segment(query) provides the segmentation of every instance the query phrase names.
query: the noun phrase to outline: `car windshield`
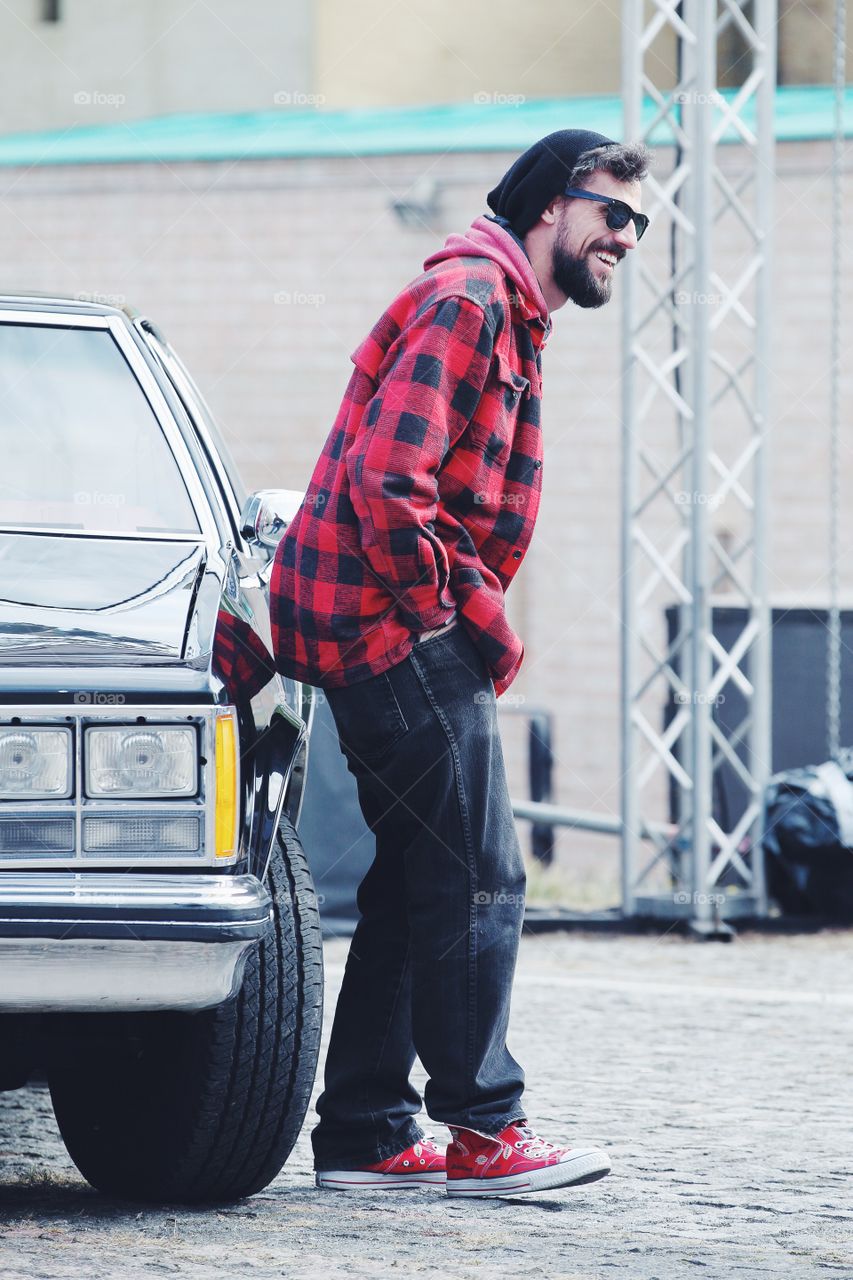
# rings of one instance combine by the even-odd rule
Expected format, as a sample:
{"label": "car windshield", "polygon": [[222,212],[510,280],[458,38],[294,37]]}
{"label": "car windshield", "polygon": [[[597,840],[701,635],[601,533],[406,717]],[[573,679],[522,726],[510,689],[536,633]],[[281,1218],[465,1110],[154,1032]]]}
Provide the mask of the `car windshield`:
{"label": "car windshield", "polygon": [[198,533],[198,522],[176,459],[144,394],[109,330],[4,323],[0,327],[0,441],[3,450],[0,471],[0,524],[16,527],[48,527],[72,530],[130,533]]}

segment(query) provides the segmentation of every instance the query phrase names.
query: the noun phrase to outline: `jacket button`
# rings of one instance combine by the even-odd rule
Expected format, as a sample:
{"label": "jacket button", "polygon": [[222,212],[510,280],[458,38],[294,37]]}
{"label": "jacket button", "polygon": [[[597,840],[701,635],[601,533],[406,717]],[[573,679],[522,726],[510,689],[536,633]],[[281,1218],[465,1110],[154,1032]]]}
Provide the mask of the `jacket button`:
{"label": "jacket button", "polygon": [[513,551],[513,558],[517,559],[517,560],[521,558],[522,554],[521,550],[517,549]]}
{"label": "jacket button", "polygon": [[534,462],[534,468],[536,469],[540,469],[542,465],[542,464],[541,460],[537,459]]}

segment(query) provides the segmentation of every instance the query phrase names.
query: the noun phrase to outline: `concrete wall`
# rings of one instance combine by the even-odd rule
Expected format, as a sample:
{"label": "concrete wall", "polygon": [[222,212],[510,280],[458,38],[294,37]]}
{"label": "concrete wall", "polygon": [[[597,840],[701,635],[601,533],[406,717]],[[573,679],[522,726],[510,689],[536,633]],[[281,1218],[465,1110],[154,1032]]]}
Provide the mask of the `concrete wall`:
{"label": "concrete wall", "polygon": [[[509,154],[135,166],[53,168],[0,174],[0,290],[31,289],[94,293],[128,299],[154,316],[186,359],[219,417],[250,487],[305,485],[350,374],[350,354],[398,288],[419,271],[426,254],[484,210],[484,194],[514,157]],[[614,812],[618,806],[619,488],[620,446],[618,274],[614,302],[599,311],[561,310],[543,360],[545,460],[541,514],[532,546],[508,596],[509,609],[527,644],[527,663],[509,694],[523,710],[542,703],[556,711],[557,799],[580,807]],[[769,552],[774,599],[820,600],[826,595],[829,293],[833,264],[828,243],[829,145],[785,144],[779,150],[776,190],[771,471],[774,507]],[[430,227],[404,228],[389,206],[426,170],[441,182],[440,212]],[[842,583],[850,594],[853,542],[853,442],[848,429],[843,450],[845,513]],[[521,725],[508,703],[504,719],[513,790],[526,795]],[[853,328],[849,227],[846,223],[845,351]],[[615,853],[615,842],[564,834],[564,847]],[[853,389],[848,361],[843,382],[843,421],[853,424]],[[652,262],[664,252],[652,226],[642,247]],[[737,503],[730,499],[718,512],[720,521],[738,523]],[[741,261],[732,247],[724,271],[730,279]],[[853,199],[850,170],[845,176],[847,200]],[[660,152],[660,167],[667,171],[672,157]]]}
{"label": "concrete wall", "polygon": [[[514,0],[467,0],[461,7],[456,0],[408,0],[404,5],[381,5],[372,0],[317,0],[317,86],[332,106],[468,101],[509,94],[535,99],[619,91],[622,26],[620,4],[591,4],[584,0],[527,0],[523,7]],[[671,62],[673,42],[664,37],[655,48]]]}
{"label": "concrete wall", "polygon": [[274,107],[276,94],[289,94],[295,105],[304,104],[311,90],[313,22],[311,0],[212,0],[208,3],[175,3],[163,0],[59,0],[59,22],[41,21],[42,0],[10,0],[0,7],[0,45],[5,73],[0,79],[0,130],[6,133],[138,119],[181,112],[268,110]]}
{"label": "concrete wall", "polygon": [[[530,99],[619,92],[622,41],[636,39],[636,32],[622,23],[622,0],[592,3],[587,0],[476,0],[412,0],[390,5],[373,0],[212,0],[175,4],[167,0],[59,0],[59,22],[43,21],[44,0],[9,0],[0,7],[0,40],[6,73],[0,80],[0,131],[12,132],[65,127],[183,112],[264,110],[279,105],[341,107]],[[779,6],[779,77],[781,84],[828,83],[832,80],[832,32],[835,0],[787,0]],[[746,46],[732,23],[719,43],[720,83],[741,84],[749,64]],[[675,52],[672,28],[666,24],[650,48],[648,64],[658,86],[674,83]],[[848,79],[853,77],[853,48],[848,48]]]}

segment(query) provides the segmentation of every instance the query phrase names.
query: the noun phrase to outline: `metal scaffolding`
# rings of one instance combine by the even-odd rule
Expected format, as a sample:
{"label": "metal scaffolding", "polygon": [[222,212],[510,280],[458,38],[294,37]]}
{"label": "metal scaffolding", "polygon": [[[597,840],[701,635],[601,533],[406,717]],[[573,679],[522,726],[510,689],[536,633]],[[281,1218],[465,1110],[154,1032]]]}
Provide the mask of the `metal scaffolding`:
{"label": "metal scaffolding", "polygon": [[[770,653],[765,555],[770,253],[777,4],[771,0],[623,0],[623,75],[625,139],[649,141],[658,161],[645,186],[644,209],[653,219],[641,252],[628,255],[623,329],[622,745],[622,914],[688,919],[703,933],[730,917],[767,913],[759,837],[764,786],[770,773]],[[743,50],[736,66],[737,88],[723,92],[718,85],[717,48],[723,36],[736,36]],[[715,778],[723,765],[738,778],[744,798],[740,813],[726,815],[715,802]],[[722,634],[715,621],[721,603],[737,621],[736,634]],[[723,706],[729,691],[743,711],[734,722]]]}

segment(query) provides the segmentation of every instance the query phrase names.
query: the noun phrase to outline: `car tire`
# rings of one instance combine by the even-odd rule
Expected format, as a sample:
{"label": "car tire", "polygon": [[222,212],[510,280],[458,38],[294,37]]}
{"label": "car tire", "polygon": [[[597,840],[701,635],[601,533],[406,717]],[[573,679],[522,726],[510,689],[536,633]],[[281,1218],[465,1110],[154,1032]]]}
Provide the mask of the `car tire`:
{"label": "car tire", "polygon": [[266,934],[248,956],[240,991],[223,1005],[192,1013],[171,1012],[79,1015],[65,1019],[54,1041],[48,1077],[57,1122],[70,1155],[84,1177],[104,1194],[146,1201],[196,1203],[232,1201],[259,1191],[278,1175],[294,1145],[307,1113],[319,1055],[323,1002],[323,952],[318,908],[311,875],[298,835],[287,818],[282,819],[265,879],[273,900],[273,918]]}

